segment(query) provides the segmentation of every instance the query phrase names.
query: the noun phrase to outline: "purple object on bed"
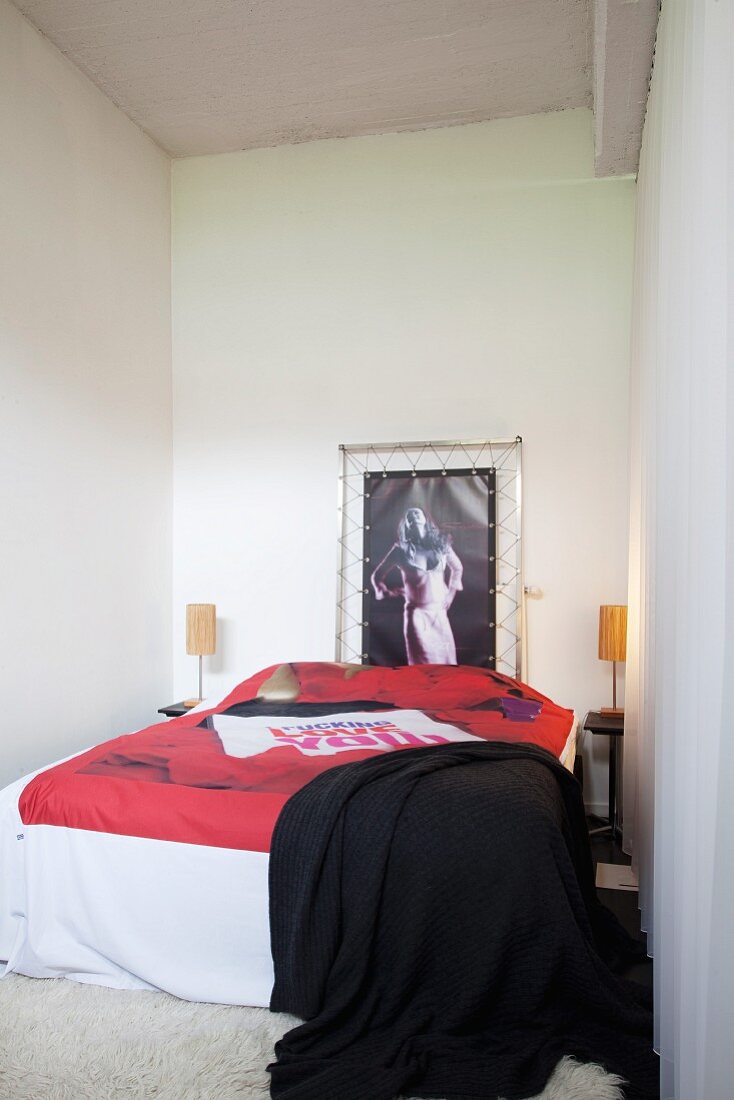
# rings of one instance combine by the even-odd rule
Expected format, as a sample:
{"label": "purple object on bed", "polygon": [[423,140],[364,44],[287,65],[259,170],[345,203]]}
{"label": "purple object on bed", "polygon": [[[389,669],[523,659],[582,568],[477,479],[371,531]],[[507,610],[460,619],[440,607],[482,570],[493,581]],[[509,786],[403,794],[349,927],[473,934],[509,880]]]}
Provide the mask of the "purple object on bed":
{"label": "purple object on bed", "polygon": [[505,717],[513,721],[532,721],[537,717],[542,708],[542,703],[535,700],[524,699],[511,696],[503,696],[500,701],[502,711]]}

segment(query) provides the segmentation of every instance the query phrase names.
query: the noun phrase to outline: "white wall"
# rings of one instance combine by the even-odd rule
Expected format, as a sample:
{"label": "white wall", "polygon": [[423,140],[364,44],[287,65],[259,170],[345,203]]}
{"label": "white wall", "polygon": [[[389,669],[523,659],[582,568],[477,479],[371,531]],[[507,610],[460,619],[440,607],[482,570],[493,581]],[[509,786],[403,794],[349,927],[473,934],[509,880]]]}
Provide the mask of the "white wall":
{"label": "white wall", "polygon": [[[196,660],[185,656],[183,620],[185,602],[215,601],[220,618],[221,650],[207,665],[206,684],[210,690],[276,660],[333,658],[334,631],[337,444],[343,442],[523,435],[526,581],[543,589],[543,598],[529,603],[530,681],[582,715],[611,699],[611,668],[596,659],[598,605],[626,597],[628,353],[634,182],[594,179],[590,112],[583,110],[426,132],[350,139],[183,160],[173,163],[174,513],[174,678],[177,697],[195,693]],[[595,768],[586,789],[590,802],[605,802],[606,769]]]}
{"label": "white wall", "polygon": [[168,159],[8,4],[0,0],[0,565],[0,784],[75,749],[150,721],[171,692],[170,573],[171,447],[170,322],[170,180]]}

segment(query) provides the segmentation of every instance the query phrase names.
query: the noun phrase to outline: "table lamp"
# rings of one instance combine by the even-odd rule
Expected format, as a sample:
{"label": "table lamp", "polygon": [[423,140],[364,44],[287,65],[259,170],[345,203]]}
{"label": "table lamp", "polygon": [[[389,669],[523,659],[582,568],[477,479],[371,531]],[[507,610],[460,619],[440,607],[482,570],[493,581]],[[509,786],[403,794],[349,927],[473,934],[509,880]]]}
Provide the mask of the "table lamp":
{"label": "table lamp", "polygon": [[188,655],[198,656],[199,660],[198,691],[198,699],[186,700],[184,705],[191,706],[198,704],[203,699],[202,684],[202,659],[204,655],[211,655],[215,653],[216,647],[216,607],[212,604],[187,604],[186,609],[186,651]]}
{"label": "table lamp", "polygon": [[626,658],[627,605],[601,605],[599,615],[599,633],[598,656],[600,660],[612,661],[613,673],[613,704],[612,708],[601,707],[601,714],[624,715],[624,708],[617,708],[616,687],[616,665],[618,661],[624,662]]}

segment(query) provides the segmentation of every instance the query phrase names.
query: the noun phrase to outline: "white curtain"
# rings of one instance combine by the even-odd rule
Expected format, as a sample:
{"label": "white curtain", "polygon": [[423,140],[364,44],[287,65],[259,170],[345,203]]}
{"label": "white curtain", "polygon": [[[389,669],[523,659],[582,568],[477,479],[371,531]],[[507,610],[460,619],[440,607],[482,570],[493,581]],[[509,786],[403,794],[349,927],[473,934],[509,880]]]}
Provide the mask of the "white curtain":
{"label": "white curtain", "polygon": [[734,0],[663,0],[639,174],[632,360],[632,468],[629,616],[625,743],[625,843],[639,871],[642,920],[655,961],[656,1046],[661,1056],[662,1100],[727,1100],[734,1095],[734,378],[732,352],[734,261]]}

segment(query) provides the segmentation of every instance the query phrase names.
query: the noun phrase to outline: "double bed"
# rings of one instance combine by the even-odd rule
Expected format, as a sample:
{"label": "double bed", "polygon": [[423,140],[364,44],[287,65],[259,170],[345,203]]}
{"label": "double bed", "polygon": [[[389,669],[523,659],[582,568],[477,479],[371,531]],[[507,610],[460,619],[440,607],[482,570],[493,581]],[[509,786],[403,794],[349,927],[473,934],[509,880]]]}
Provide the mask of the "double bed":
{"label": "double bed", "polygon": [[189,1000],[268,1006],[273,982],[268,906],[269,851],[275,822],[290,796],[326,769],[406,748],[478,741],[529,743],[549,751],[571,771],[575,755],[575,715],[522,684],[489,669],[434,666],[387,668],[304,662],[270,667],[249,678],[220,701],[204,703],[186,716],[114,739],[12,784],[0,793],[0,962],[5,971],[40,977],[61,977],[125,989],[160,989]]}

